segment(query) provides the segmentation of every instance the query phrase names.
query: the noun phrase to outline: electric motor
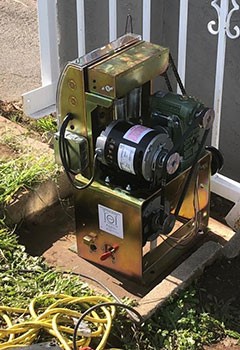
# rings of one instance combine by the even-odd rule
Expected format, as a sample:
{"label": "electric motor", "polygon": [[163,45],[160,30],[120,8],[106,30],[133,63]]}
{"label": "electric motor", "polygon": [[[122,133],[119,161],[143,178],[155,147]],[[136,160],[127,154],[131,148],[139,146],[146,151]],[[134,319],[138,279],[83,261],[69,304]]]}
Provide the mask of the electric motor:
{"label": "electric motor", "polygon": [[174,145],[179,144],[178,151],[182,158],[181,163],[181,172],[193,164],[195,155],[198,151],[202,138],[203,133],[211,127],[214,119],[214,110],[207,107],[197,99],[193,97],[179,95],[175,93],[158,91],[150,97],[150,107],[152,124],[156,127],[158,125],[164,127],[169,134],[174,144]]}
{"label": "electric motor", "polygon": [[[168,134],[164,128],[161,128],[157,130],[138,124],[133,124],[129,122],[121,120],[117,120],[108,125],[108,127],[101,133],[96,142],[96,149],[98,153],[98,159],[104,164],[111,168],[123,171],[145,179],[146,181],[151,182],[161,178],[163,171],[163,165],[165,164],[166,173],[171,175],[175,173],[178,168],[180,161],[180,157],[178,153],[169,154],[173,146],[173,144]],[[166,165],[164,162],[167,156]]]}

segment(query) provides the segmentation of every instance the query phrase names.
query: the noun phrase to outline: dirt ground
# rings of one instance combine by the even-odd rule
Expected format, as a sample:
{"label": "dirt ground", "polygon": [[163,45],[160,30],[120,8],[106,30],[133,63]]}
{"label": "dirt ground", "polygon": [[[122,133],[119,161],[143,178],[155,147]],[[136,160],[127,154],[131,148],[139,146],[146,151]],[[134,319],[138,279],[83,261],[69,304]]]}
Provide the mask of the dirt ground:
{"label": "dirt ground", "polygon": [[1,49],[0,60],[0,100],[19,100],[22,94],[41,86],[40,62],[37,15],[37,0],[0,0],[0,45]]}

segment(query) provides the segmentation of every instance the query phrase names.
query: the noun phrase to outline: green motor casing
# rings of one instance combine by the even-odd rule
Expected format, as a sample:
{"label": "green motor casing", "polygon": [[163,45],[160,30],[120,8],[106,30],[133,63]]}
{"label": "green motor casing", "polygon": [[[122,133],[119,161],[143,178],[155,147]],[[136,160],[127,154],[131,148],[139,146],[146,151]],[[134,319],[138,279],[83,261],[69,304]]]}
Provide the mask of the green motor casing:
{"label": "green motor casing", "polygon": [[[155,127],[159,125],[167,130],[175,146],[179,141],[179,139],[182,139],[186,131],[191,125],[196,115],[197,115],[206,109],[203,103],[193,97],[185,96],[170,92],[163,92],[159,91],[150,97],[150,111],[152,123]],[[199,126],[193,127],[193,129],[183,142],[182,145],[178,151],[182,158],[180,170],[182,171],[189,167],[192,163],[202,138],[203,128]]]}

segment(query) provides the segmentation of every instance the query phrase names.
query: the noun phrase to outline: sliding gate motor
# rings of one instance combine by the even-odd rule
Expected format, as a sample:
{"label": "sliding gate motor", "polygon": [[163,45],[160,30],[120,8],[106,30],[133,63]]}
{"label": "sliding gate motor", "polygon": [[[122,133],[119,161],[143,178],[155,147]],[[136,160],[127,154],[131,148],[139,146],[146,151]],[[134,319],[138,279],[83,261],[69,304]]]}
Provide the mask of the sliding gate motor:
{"label": "sliding gate motor", "polygon": [[[142,40],[140,36],[133,34],[127,34],[105,46],[67,64],[60,77],[58,88],[57,102],[59,131],[56,135],[56,157],[64,167],[68,177],[74,187],[76,224],[77,246],[79,256],[101,266],[134,279],[147,283],[154,279],[171,265],[196,243],[198,236],[206,231],[209,217],[209,185],[211,173],[212,155],[214,155],[214,171],[221,167],[221,157],[215,149],[206,150],[205,142],[214,119],[214,111],[195,98],[187,95],[183,89],[183,94],[173,93],[167,72],[171,65],[179,84],[180,80],[168,49]],[[165,77],[169,91],[158,91],[152,94],[152,81],[159,76]]]}

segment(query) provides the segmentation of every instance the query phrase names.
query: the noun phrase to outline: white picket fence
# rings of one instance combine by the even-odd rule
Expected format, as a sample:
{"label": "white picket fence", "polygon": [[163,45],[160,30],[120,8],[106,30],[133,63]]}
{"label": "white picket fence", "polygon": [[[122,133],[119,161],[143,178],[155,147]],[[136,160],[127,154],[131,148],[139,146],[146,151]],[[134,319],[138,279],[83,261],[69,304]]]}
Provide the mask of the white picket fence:
{"label": "white picket fence", "polygon": [[[24,94],[23,99],[25,113],[34,117],[39,117],[55,111],[56,93],[56,88],[59,75],[59,60],[57,31],[56,0],[38,0],[39,33],[42,82],[42,87]],[[239,10],[239,6],[236,0],[214,0],[208,4],[216,10],[216,18],[208,23],[208,27],[209,35],[218,35],[218,43],[216,61],[215,88],[214,97],[215,120],[213,125],[212,138],[212,145],[218,148],[219,142],[223,88],[226,48],[226,43],[227,39],[237,39],[240,35],[240,28],[236,25],[230,30],[231,18],[234,12]],[[226,217],[228,223],[232,226],[240,216],[240,183],[220,174],[216,174],[212,179],[211,186],[212,191],[232,201],[236,204]],[[180,0],[179,23],[178,48],[178,70],[183,82],[185,82],[186,59],[187,53],[188,7],[190,0]],[[85,32],[84,9],[84,0],[76,0],[77,16],[78,53],[81,57],[85,52]],[[151,0],[143,0],[142,36],[144,40],[150,41],[151,7]],[[109,42],[117,38],[117,0],[109,0]]]}

